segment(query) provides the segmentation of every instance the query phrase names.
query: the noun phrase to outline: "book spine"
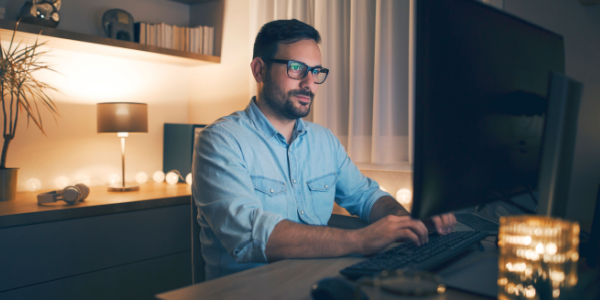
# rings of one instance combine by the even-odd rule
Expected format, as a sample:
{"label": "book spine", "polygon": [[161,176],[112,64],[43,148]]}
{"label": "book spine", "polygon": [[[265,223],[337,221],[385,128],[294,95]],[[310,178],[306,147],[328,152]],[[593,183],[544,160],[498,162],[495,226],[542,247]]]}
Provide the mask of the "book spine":
{"label": "book spine", "polygon": [[210,28],[209,30],[210,34],[209,39],[209,55],[214,55],[214,27],[208,27]]}
{"label": "book spine", "polygon": [[195,49],[194,47],[196,40],[195,32],[195,28],[190,28],[190,32],[191,46],[190,52],[194,53],[195,52],[194,49]]}
{"label": "book spine", "polygon": [[135,23],[134,24],[134,42],[139,43],[140,43],[140,24],[141,23],[137,22]]}
{"label": "book spine", "polygon": [[203,26],[204,34],[204,39],[203,54],[209,55],[208,51],[209,31],[208,26]]}
{"label": "book spine", "polygon": [[147,28],[147,24],[145,23],[141,23],[140,34],[140,43],[145,45],[146,43],[147,45],[146,34]]}
{"label": "book spine", "polygon": [[199,54],[204,54],[203,49],[204,41],[203,28],[204,27],[200,26],[196,29],[198,29],[198,39],[197,50]]}
{"label": "book spine", "polygon": [[188,27],[186,27],[186,38],[187,36],[186,41],[187,41],[186,50],[184,51],[190,52],[191,47],[190,42],[191,42],[190,33],[190,28]]}

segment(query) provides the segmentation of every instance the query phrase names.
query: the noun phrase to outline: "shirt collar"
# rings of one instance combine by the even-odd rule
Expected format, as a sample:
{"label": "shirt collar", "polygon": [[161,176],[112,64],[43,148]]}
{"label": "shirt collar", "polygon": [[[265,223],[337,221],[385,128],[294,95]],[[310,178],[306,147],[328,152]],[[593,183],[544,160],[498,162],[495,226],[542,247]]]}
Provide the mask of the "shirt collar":
{"label": "shirt collar", "polygon": [[245,111],[258,129],[268,138],[275,136],[278,132],[260,110],[257,106],[255,102],[257,97],[253,96],[251,100]]}
{"label": "shirt collar", "polygon": [[[279,133],[273,126],[263,113],[260,110],[256,104],[256,97],[254,96],[251,100],[245,111],[258,129],[268,138],[271,138]],[[301,119],[297,119],[294,128],[294,135],[302,135],[306,133],[307,129],[305,122]]]}

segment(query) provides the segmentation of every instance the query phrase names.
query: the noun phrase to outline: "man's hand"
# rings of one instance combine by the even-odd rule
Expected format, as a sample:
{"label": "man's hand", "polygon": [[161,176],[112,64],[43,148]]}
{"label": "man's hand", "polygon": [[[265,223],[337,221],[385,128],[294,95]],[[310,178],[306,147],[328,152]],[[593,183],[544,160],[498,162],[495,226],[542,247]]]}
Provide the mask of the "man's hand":
{"label": "man's hand", "polygon": [[392,243],[406,241],[411,241],[418,246],[428,242],[428,232],[426,227],[421,221],[411,219],[410,216],[399,216],[389,215],[366,227],[355,231],[356,239],[360,245],[357,253],[367,255],[374,254],[382,250]]}
{"label": "man's hand", "polygon": [[444,235],[450,233],[454,228],[457,222],[456,217],[451,213],[447,213],[449,214],[444,214],[436,216],[431,217],[431,219],[427,220],[426,223],[427,227],[434,229],[440,234]]}

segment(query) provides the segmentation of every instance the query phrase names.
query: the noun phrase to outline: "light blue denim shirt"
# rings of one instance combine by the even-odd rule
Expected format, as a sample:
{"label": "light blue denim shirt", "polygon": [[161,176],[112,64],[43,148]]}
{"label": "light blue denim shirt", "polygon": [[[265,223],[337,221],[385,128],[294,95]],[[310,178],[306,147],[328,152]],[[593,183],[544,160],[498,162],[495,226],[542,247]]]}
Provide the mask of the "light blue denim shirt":
{"label": "light blue denim shirt", "polygon": [[350,159],[337,138],[327,129],[319,125],[298,119],[295,125],[292,141],[289,145],[284,136],[276,130],[255,104],[253,98],[246,109],[220,119],[203,129],[196,137],[193,161],[193,198],[198,208],[198,221],[201,227],[200,238],[202,254],[206,264],[206,280],[212,279],[262,265],[268,262],[264,252],[269,237],[276,224],[285,219],[299,223],[325,227],[331,215],[334,201],[354,215],[368,222],[371,209],[376,200],[389,194],[380,190],[376,182],[362,175]]}

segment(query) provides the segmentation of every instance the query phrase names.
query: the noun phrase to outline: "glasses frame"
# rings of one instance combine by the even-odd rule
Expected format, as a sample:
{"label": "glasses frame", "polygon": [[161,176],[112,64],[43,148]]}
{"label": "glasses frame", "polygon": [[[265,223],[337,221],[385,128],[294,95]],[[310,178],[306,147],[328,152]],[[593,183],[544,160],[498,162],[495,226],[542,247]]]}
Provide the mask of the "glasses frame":
{"label": "glasses frame", "polygon": [[[288,76],[289,77],[296,80],[300,80],[304,79],[307,75],[307,74],[313,70],[319,70],[320,72],[325,74],[325,77],[322,82],[316,82],[316,81],[313,83],[320,84],[324,83],[328,75],[329,71],[329,69],[321,67],[311,67],[304,63],[299,61],[291,60],[271,59],[261,58],[266,62],[272,62],[276,63],[285,64],[287,65],[286,72]],[[298,63],[303,65],[306,66],[306,70],[303,75],[299,78],[292,77],[289,73],[290,65],[292,63]]]}

